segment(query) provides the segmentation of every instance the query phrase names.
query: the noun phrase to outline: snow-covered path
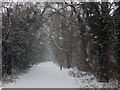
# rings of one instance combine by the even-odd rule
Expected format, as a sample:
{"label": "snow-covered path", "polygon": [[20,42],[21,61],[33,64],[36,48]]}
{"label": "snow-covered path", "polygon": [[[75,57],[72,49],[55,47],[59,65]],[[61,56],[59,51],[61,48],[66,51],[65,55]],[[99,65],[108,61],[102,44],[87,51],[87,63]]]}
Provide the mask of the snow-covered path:
{"label": "snow-covered path", "polygon": [[66,69],[60,70],[58,66],[55,64],[51,62],[45,62],[40,64],[39,64],[31,69],[30,72],[20,77],[18,77],[20,78],[16,80],[16,83],[12,83],[5,86],[2,88],[79,88],[79,87],[76,83],[74,77],[69,76],[69,75],[68,71],[70,70]]}
{"label": "snow-covered path", "polygon": [[0,90],[2,89],[2,81],[0,81]]}

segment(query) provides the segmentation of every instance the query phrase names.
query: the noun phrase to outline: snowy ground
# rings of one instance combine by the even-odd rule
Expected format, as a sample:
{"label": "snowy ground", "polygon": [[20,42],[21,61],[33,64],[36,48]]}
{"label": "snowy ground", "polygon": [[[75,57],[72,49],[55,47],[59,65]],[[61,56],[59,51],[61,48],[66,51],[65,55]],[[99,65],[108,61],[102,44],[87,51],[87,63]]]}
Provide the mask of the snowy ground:
{"label": "snowy ground", "polygon": [[0,90],[2,89],[2,82],[0,80]]}
{"label": "snowy ground", "polygon": [[8,85],[3,86],[3,87],[8,88],[69,88],[67,87],[72,88],[77,88],[78,86],[75,81],[74,78],[68,75],[68,71],[67,69],[61,70],[58,69],[60,68],[51,62],[45,62],[43,63],[42,63],[38,65],[37,66],[32,68],[30,72],[18,78],[20,79],[16,80],[16,83],[12,83]]}
{"label": "snowy ground", "polygon": [[31,69],[30,72],[19,77],[20,78],[16,80],[16,83],[12,83],[4,85],[3,88],[86,88],[90,87],[88,88],[95,87],[102,87],[102,84],[98,83],[94,77],[93,75],[83,75],[86,73],[82,72],[81,72],[80,76],[79,74],[79,78],[74,75],[75,72],[76,74],[75,70],[69,69],[71,70],[66,69],[60,70],[58,66],[55,64],[51,62],[46,62],[39,64]]}

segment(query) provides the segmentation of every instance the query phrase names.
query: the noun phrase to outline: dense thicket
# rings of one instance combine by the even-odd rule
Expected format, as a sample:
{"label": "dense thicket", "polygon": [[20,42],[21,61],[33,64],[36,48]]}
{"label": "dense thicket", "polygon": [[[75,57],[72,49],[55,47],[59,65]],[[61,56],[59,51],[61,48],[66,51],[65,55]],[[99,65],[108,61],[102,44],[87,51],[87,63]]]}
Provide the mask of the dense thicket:
{"label": "dense thicket", "polygon": [[36,62],[40,60],[40,57],[47,57],[51,52],[51,58],[48,57],[48,59],[52,59],[56,62],[61,66],[68,68],[76,67],[81,70],[93,73],[98,79],[100,81],[108,82],[111,79],[116,79],[120,84],[120,58],[119,54],[120,50],[120,2],[112,3],[106,2],[102,3],[98,2],[54,2],[54,3],[51,2],[47,3],[3,3],[3,12],[2,16],[3,22],[2,21],[3,39],[3,44],[2,48],[3,48],[2,54],[3,62],[3,77],[6,73],[9,75],[16,71],[16,72],[23,71],[27,68],[32,65]]}

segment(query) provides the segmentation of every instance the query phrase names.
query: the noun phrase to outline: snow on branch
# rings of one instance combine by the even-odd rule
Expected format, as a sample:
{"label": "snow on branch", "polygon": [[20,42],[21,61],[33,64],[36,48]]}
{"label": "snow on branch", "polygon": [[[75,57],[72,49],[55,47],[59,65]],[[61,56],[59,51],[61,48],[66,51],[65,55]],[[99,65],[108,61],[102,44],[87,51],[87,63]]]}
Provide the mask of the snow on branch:
{"label": "snow on branch", "polygon": [[68,51],[60,47],[54,39],[51,40],[54,42],[54,43],[58,48],[59,49],[63,51]]}

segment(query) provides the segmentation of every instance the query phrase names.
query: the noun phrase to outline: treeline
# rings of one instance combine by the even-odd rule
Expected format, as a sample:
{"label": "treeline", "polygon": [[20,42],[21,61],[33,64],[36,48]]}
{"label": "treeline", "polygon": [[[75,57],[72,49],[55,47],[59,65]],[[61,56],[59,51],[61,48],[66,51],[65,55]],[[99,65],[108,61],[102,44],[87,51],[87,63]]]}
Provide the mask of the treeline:
{"label": "treeline", "polygon": [[42,61],[42,54],[45,47],[44,46],[42,43],[44,40],[43,41],[44,34],[42,30],[41,29],[43,25],[44,22],[46,21],[43,16],[45,10],[41,10],[40,8],[42,7],[41,4],[37,3],[38,4],[28,3],[18,3],[10,2],[12,3],[7,2],[3,2],[2,5],[3,9],[2,18],[2,73],[3,79],[7,79],[7,76],[10,75],[17,75],[20,73],[26,72],[26,70],[36,63]]}
{"label": "treeline", "polygon": [[54,62],[57,62],[58,64],[68,68],[76,67],[81,70],[93,73],[100,81],[108,82],[110,78],[117,80],[120,84],[120,58],[119,54],[120,50],[120,2],[115,2],[111,3],[107,2],[48,2],[40,3],[36,3],[3,3],[2,26],[2,32],[3,36],[2,43],[3,43],[2,48],[3,72],[3,76],[7,74],[9,75],[15,72],[23,71],[30,66],[31,66],[36,62],[40,60],[40,57],[45,56],[45,52],[43,56],[43,53],[45,45],[48,46],[53,53],[54,58]]}
{"label": "treeline", "polygon": [[77,67],[80,70],[91,72],[98,78],[98,81],[103,82],[107,82],[111,79],[118,80],[118,85],[120,82],[120,58],[119,54],[120,50],[120,2],[116,2],[111,3],[107,2],[65,2],[63,3],[54,3],[50,6],[49,7],[54,11],[51,11],[52,16],[50,18],[50,22],[48,22],[48,24],[50,28],[50,35],[51,41],[53,48],[53,52],[55,53],[56,59],[59,64],[69,68],[73,67]]}

